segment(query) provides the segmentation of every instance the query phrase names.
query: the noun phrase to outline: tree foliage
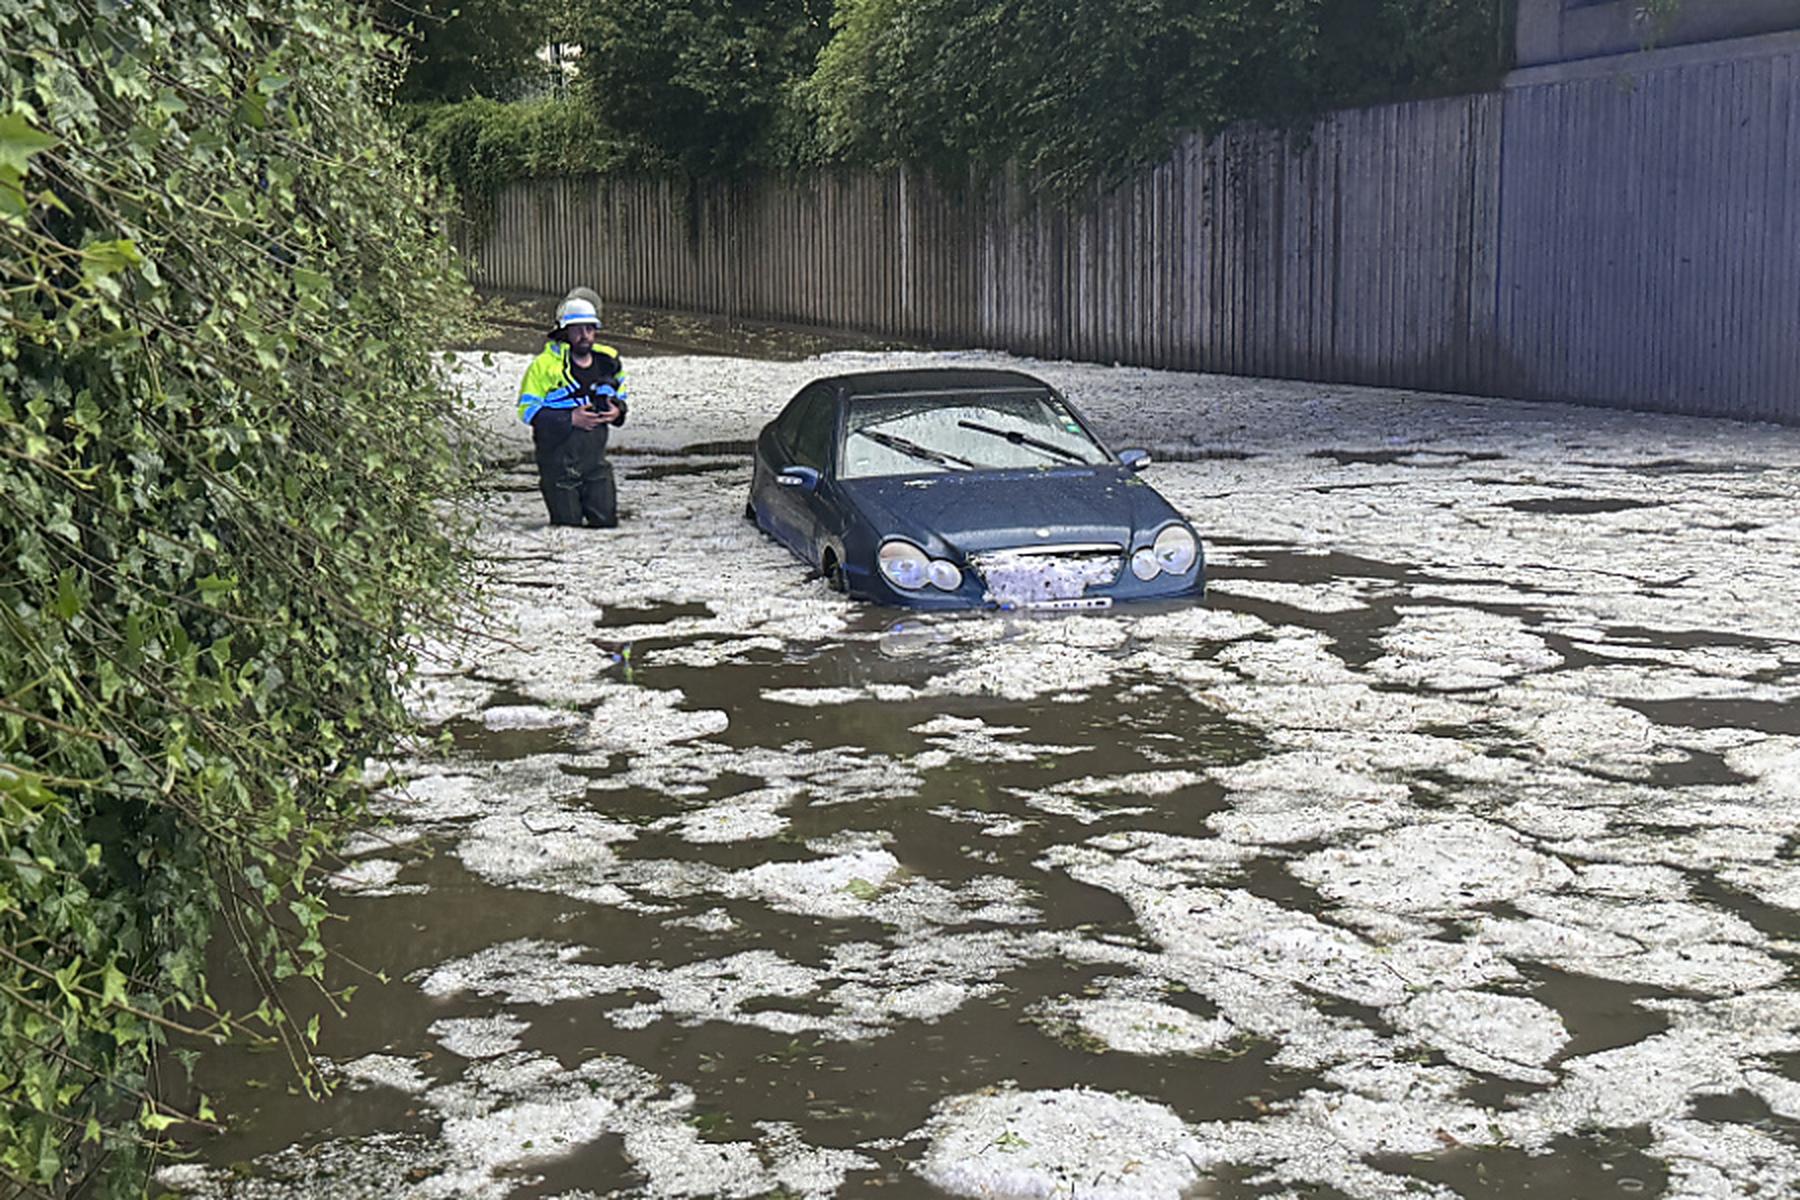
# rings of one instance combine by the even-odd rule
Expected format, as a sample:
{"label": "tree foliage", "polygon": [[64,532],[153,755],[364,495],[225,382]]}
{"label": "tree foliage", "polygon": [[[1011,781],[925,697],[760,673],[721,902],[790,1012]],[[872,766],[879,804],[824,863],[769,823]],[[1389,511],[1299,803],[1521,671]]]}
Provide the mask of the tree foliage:
{"label": "tree foliage", "polygon": [[1512,63],[1514,0],[1310,0],[1301,30],[1307,52],[1302,61],[1301,90],[1296,98],[1303,112],[1493,88]]}
{"label": "tree foliage", "polygon": [[1116,179],[1159,157],[1183,130],[1211,131],[1240,118],[1285,118],[1342,106],[1486,84],[1498,74],[1504,0],[1015,0],[839,0],[833,36],[806,88],[827,153],[864,162],[933,164],[954,169],[1018,162],[1050,186],[1070,191],[1095,178]]}
{"label": "tree foliage", "polygon": [[396,95],[402,102],[455,102],[477,97],[508,100],[522,98],[545,85],[548,69],[536,56],[539,49],[554,39],[547,22],[554,12],[548,0],[377,0],[376,17],[382,27],[402,34],[407,48],[407,66]]}
{"label": "tree foliage", "polygon": [[[1184,131],[1210,132],[1238,119],[1298,120],[1332,108],[1490,87],[1509,63],[1513,0],[834,0],[479,0],[486,4],[565,3],[543,26],[582,47],[571,105],[524,105],[516,116],[491,108],[470,108],[436,128],[424,150],[465,188],[478,177],[485,195],[516,178],[661,166],[706,176],[840,163],[926,165],[955,176],[1016,163],[1041,185],[1066,194],[1120,179],[1161,157]],[[504,147],[513,136],[527,144],[520,153]]]}
{"label": "tree foliage", "polygon": [[587,101],[610,131],[696,176],[781,164],[792,157],[805,123],[793,120],[795,86],[809,74],[829,34],[830,0],[595,0],[575,24],[582,51],[577,94]]}
{"label": "tree foliage", "polygon": [[[405,727],[397,696],[420,626],[441,621],[460,583],[455,527],[443,508],[464,474],[450,447],[450,398],[429,352],[462,302],[452,261],[423,219],[435,203],[383,121],[389,45],[348,6],[324,0],[0,0],[0,571],[0,1179],[55,1193],[76,1163],[119,1162],[183,1115],[161,1105],[153,1076],[173,1029],[270,1037],[304,1067],[315,1028],[297,1028],[275,993],[284,978],[324,984],[322,877],[332,830],[358,810],[363,758]],[[214,1011],[202,951],[215,928],[234,943],[269,998],[239,1019]]]}

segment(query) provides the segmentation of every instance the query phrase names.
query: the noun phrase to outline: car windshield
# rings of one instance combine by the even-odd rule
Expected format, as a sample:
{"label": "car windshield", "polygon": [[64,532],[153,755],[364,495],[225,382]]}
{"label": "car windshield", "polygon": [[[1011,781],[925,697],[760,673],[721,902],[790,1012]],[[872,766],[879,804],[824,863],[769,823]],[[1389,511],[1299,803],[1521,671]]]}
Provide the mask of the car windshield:
{"label": "car windshield", "polygon": [[1085,431],[1068,406],[1044,388],[989,389],[863,395],[850,398],[839,475],[843,478],[862,478],[979,469],[1020,468],[1108,462],[1106,452]]}

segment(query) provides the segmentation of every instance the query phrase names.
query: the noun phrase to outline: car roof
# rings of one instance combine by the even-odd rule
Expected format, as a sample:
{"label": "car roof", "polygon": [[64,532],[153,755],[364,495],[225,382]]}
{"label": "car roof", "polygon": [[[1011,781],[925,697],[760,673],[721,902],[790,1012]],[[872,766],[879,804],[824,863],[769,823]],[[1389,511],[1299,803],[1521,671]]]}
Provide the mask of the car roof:
{"label": "car roof", "polygon": [[888,395],[911,392],[929,393],[950,391],[1029,387],[1035,389],[1050,390],[1050,386],[1042,380],[1019,371],[981,368],[927,368],[918,369],[859,372],[830,377],[819,381],[833,386],[840,396],[847,398],[876,394]]}

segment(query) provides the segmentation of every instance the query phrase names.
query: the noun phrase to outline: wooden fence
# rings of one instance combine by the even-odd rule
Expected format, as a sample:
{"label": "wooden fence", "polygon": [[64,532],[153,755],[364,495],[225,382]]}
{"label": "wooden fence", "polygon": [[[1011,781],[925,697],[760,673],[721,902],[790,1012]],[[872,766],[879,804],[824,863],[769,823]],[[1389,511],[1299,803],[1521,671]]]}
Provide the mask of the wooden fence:
{"label": "wooden fence", "polygon": [[585,282],[616,302],[851,330],[1049,357],[1603,404],[1800,423],[1800,37],[1775,37],[1733,56],[1699,48],[1516,73],[1505,91],[1330,114],[1301,137],[1244,129],[1183,141],[1165,163],[1118,191],[1069,207],[1046,204],[1012,176],[949,189],[916,172],[835,173],[695,187],[659,178],[545,181],[509,189],[476,260],[482,285],[554,293]]}

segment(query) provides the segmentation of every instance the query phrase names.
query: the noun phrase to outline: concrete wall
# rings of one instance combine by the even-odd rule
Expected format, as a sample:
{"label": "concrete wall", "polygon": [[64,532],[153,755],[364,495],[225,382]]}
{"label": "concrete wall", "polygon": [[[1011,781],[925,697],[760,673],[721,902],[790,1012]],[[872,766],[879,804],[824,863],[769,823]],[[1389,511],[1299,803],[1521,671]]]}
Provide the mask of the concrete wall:
{"label": "concrete wall", "polygon": [[1683,0],[1664,16],[1645,0],[1517,0],[1516,63],[1522,67],[1634,52],[1650,48],[1718,41],[1800,28],[1800,0]]}

